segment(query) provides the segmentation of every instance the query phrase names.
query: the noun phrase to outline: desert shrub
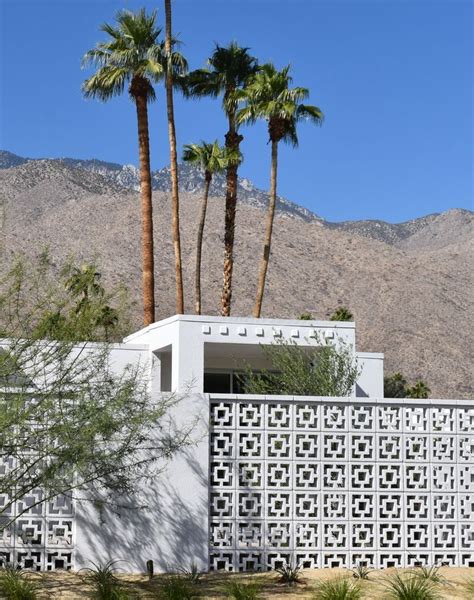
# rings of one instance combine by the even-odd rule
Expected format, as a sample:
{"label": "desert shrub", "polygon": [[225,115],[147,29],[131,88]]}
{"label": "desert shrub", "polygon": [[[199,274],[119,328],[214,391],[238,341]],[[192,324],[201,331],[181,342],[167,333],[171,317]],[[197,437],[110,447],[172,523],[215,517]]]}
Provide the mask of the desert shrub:
{"label": "desert shrub", "polygon": [[294,585],[298,583],[300,579],[301,575],[301,567],[298,565],[285,565],[275,570],[279,575],[279,581],[287,585]]}
{"label": "desert shrub", "polygon": [[259,600],[260,596],[260,587],[255,583],[246,583],[239,581],[234,580],[229,582],[229,583],[226,587],[226,591],[227,597],[236,600]]}
{"label": "desert shrub", "polygon": [[324,581],[322,581],[316,585],[313,596],[313,600],[358,600],[362,598],[362,591],[359,585],[346,578],[337,578]]}
{"label": "desert shrub", "polygon": [[387,600],[439,600],[440,597],[436,589],[436,584],[428,578],[423,578],[415,576],[411,574],[404,577],[397,573],[386,580],[385,587],[387,591]]}
{"label": "desert shrub", "polygon": [[92,563],[93,567],[82,570],[85,574],[84,578],[93,588],[93,598],[96,600],[128,600],[135,596],[130,595],[124,588],[120,581],[116,576],[117,571],[116,567],[117,561],[109,561],[104,564]]}
{"label": "desert shrub", "polygon": [[158,598],[161,600],[191,600],[197,597],[190,582],[185,577],[176,575],[170,575],[164,578]]}
{"label": "desert shrub", "polygon": [[434,565],[432,566],[420,566],[415,568],[410,571],[413,576],[422,579],[431,581],[434,584],[446,584],[447,582],[446,578],[440,574],[440,567]]}
{"label": "desert shrub", "polygon": [[465,585],[466,597],[466,599],[470,600],[474,600],[474,579],[470,579],[472,580],[467,581]]}
{"label": "desert shrub", "polygon": [[181,567],[178,569],[184,578],[192,584],[195,585],[200,583],[202,578],[203,572],[199,570],[196,563],[192,562],[189,567]]}
{"label": "desert shrub", "polygon": [[37,600],[38,596],[36,587],[32,581],[26,578],[24,571],[10,567],[5,568],[0,570],[0,588],[1,596],[8,600]]}
{"label": "desert shrub", "polygon": [[354,317],[350,310],[345,307],[341,306],[342,307],[338,307],[330,317],[331,322],[332,321],[353,321]]}
{"label": "desert shrub", "polygon": [[372,570],[371,568],[366,565],[360,564],[362,565],[357,565],[357,567],[352,570],[353,576],[356,579],[366,580],[369,579],[369,574]]}

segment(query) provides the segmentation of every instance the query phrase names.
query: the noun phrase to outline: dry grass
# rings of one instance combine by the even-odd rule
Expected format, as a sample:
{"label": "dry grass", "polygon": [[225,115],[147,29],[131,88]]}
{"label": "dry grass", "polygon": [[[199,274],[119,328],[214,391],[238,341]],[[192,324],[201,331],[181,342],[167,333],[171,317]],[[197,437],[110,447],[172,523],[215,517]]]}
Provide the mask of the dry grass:
{"label": "dry grass", "polygon": [[[231,579],[257,582],[261,590],[261,597],[266,600],[311,600],[314,587],[318,581],[335,577],[352,577],[352,573],[345,569],[327,569],[315,570],[307,569],[302,572],[301,583],[296,586],[290,587],[278,583],[278,577],[276,573],[253,574],[249,575],[216,573],[203,575],[202,582],[195,586],[199,597],[208,600],[215,600],[226,598],[225,588]],[[68,572],[57,572],[31,575],[41,590],[40,600],[59,599],[70,600],[90,597],[91,589],[80,574]],[[443,567],[440,572],[447,579],[447,584],[438,587],[442,600],[473,600],[474,596],[468,594],[466,582],[474,580],[474,568],[455,568]],[[121,580],[127,588],[136,592],[145,600],[157,597],[162,576],[157,575],[150,582],[145,575],[120,575]],[[394,573],[396,569],[389,569],[382,571],[374,571],[370,573],[369,580],[360,581],[364,600],[383,600],[386,593],[384,582],[388,576]]]}

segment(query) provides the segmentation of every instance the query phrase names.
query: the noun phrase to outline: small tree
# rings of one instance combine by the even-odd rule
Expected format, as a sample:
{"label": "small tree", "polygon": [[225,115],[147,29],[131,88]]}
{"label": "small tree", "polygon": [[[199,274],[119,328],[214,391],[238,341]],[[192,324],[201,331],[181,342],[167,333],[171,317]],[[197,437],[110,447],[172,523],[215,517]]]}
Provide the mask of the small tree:
{"label": "small tree", "polygon": [[[57,496],[86,499],[112,503],[117,494],[133,494],[140,479],[158,471],[164,461],[189,442],[190,430],[163,432],[163,421],[168,411],[177,400],[171,396],[152,398],[147,389],[146,363],[129,365],[119,372],[114,371],[110,363],[110,348],[107,343],[91,344],[81,340],[85,332],[106,327],[105,321],[100,325],[89,310],[73,311],[63,284],[56,287],[48,281],[49,266],[44,256],[37,271],[18,261],[0,283],[0,329],[4,338],[0,344],[0,496],[3,500],[0,529],[6,527],[26,511]],[[108,327],[114,315],[102,305],[102,313]],[[16,503],[27,495],[33,499],[33,505],[28,502]],[[51,334],[56,330],[63,338],[55,341]],[[43,339],[49,323],[49,339]],[[17,503],[17,511],[10,510]]]}
{"label": "small tree", "polygon": [[348,396],[352,391],[360,371],[353,350],[341,340],[334,346],[323,345],[323,341],[316,339],[317,346],[299,346],[293,341],[282,340],[274,344],[261,347],[264,354],[271,364],[271,369],[254,372],[248,367],[245,374],[242,378],[242,383],[246,393],[255,394],[273,394],[319,396]]}

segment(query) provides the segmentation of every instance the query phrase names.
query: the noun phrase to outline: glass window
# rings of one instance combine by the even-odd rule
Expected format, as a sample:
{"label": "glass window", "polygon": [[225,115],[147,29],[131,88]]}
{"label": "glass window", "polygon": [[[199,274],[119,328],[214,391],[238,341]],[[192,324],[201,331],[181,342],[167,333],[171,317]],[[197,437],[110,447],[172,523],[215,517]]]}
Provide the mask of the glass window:
{"label": "glass window", "polygon": [[209,372],[204,374],[204,393],[231,393],[231,373],[213,373]]}

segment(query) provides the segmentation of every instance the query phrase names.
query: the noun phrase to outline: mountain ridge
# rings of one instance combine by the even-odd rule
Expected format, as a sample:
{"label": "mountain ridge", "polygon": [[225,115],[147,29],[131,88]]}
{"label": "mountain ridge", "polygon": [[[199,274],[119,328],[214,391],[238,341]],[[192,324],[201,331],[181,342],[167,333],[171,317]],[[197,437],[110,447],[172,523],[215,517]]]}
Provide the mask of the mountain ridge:
{"label": "mountain ridge", "polygon": [[[346,305],[356,317],[358,350],[385,352],[386,372],[402,371],[411,383],[420,378],[428,382],[434,397],[473,398],[474,385],[471,367],[474,356],[469,324],[473,322],[473,212],[457,209],[425,218],[418,230],[389,242],[341,228],[333,228],[323,221],[309,221],[284,211],[277,212],[263,311],[264,317],[295,318],[303,312],[311,312],[315,319],[325,319],[339,305]],[[96,261],[107,285],[124,282],[136,309],[131,316],[134,329],[141,326],[141,278],[139,193],[113,183],[99,173],[50,160],[26,162],[14,167],[0,169],[0,199],[2,203],[3,227],[1,274],[16,254],[21,253],[32,259],[46,246],[52,259],[58,266],[70,255],[80,261]],[[238,209],[236,231],[233,315],[251,315],[265,224],[264,207],[240,200]],[[169,317],[174,311],[174,278],[170,194],[157,190],[153,192],[157,319]],[[204,240],[202,273],[203,312],[218,315],[221,283],[224,209],[223,195],[210,196]],[[186,310],[192,312],[196,231],[201,196],[183,190],[181,197],[181,224]]]}

